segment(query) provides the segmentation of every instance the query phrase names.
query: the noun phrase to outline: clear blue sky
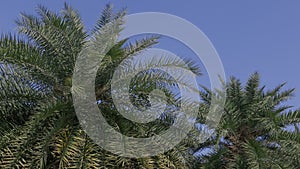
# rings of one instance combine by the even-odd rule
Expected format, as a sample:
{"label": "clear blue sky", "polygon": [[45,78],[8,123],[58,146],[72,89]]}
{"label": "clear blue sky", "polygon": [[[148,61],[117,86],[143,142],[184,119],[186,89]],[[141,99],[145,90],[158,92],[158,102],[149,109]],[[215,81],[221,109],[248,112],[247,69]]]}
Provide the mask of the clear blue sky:
{"label": "clear blue sky", "polygon": [[[223,62],[227,76],[235,76],[245,81],[252,72],[257,71],[261,74],[262,84],[267,85],[267,88],[271,88],[283,82],[287,82],[287,88],[298,88],[295,98],[288,103],[300,108],[300,79],[299,75],[300,53],[300,1],[294,0],[287,1],[271,0],[266,0],[262,1],[258,0],[248,1],[231,0],[223,1],[209,1],[191,0],[187,1],[179,0],[153,0],[127,1],[123,0],[109,1],[103,1],[90,0],[88,1],[66,1],[79,11],[88,30],[92,28],[105,4],[109,2],[113,3],[117,9],[124,7],[128,8],[129,13],[144,12],[163,12],[173,14],[186,19],[200,28],[209,38],[213,43],[219,54]],[[54,10],[59,11],[63,6],[63,1],[59,0],[43,1],[32,0],[28,1],[20,0],[1,1],[0,12],[0,32],[10,32],[15,31],[15,27],[14,20],[18,17],[20,12],[24,11],[28,13],[35,14],[34,8],[38,4],[42,4]],[[185,55],[185,53],[179,53],[179,55]]]}

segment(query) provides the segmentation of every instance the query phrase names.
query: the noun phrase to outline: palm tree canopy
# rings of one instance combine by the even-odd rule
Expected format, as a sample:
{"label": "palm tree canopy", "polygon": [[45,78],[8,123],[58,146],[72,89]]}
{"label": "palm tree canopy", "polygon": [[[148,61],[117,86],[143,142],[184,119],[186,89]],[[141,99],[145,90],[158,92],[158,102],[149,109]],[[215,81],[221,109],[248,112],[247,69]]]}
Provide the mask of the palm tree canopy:
{"label": "palm tree canopy", "polygon": [[[154,157],[139,159],[132,159],[118,156],[104,150],[92,141],[85,133],[80,126],[73,107],[71,93],[73,69],[78,55],[91,36],[101,33],[101,29],[107,24],[118,19],[122,19],[126,12],[125,10],[114,13],[111,5],[107,5],[91,34],[87,32],[77,11],[66,4],[64,8],[58,13],[53,12],[42,6],[38,6],[37,11],[38,16],[22,13],[21,18],[16,21],[19,31],[19,35],[3,35],[0,40],[0,106],[1,126],[0,153],[0,166],[6,168],[98,168],[103,167],[107,168],[120,167],[129,168],[141,166],[152,168],[177,166],[181,167],[188,165],[180,161],[172,160],[180,157],[178,151],[174,151]],[[112,126],[117,130],[132,135],[146,136],[151,134],[153,130],[160,130],[168,127],[158,120],[151,125],[141,125],[131,122],[120,116],[112,105],[110,95],[110,80],[115,67],[130,55],[134,55],[157,43],[158,36],[150,36],[132,43],[126,39],[119,41],[106,53],[101,66],[97,73],[95,90],[97,99],[101,100],[99,107]],[[121,28],[116,32],[110,36],[117,36]]]}
{"label": "palm tree canopy", "polygon": [[[265,86],[260,87],[259,73],[253,73],[244,87],[237,78],[231,78],[229,83],[226,86],[226,90],[227,98],[223,116],[221,122],[216,130],[214,137],[205,144],[215,150],[211,154],[202,156],[202,160],[204,164],[203,168],[280,168],[297,168],[299,165],[299,147],[300,143],[298,131],[292,132],[285,128],[289,125],[297,125],[300,121],[300,115],[298,110],[294,111],[290,110],[291,106],[284,105],[284,102],[292,96],[294,89],[281,91],[285,84],[280,85],[272,90],[266,91]],[[209,100],[213,92],[204,87],[205,91],[201,95],[206,102],[203,106],[203,111],[206,111],[208,106],[210,105]],[[200,118],[200,121],[205,120]]]}
{"label": "palm tree canopy", "polygon": [[[207,132],[205,125],[206,116],[211,105],[212,96],[219,95],[218,91],[212,91],[204,87],[202,92],[196,90],[202,98],[196,124],[188,137],[170,151],[155,156],[136,159],[119,156],[105,150],[99,146],[83,131],[75,112],[71,92],[75,90],[72,80],[76,59],[90,39],[94,39],[102,45],[97,37],[108,24],[117,20],[122,20],[127,11],[123,10],[115,13],[111,5],[107,5],[92,31],[87,32],[77,11],[65,4],[64,8],[58,13],[53,12],[42,6],[38,6],[37,11],[38,16],[22,13],[20,18],[16,21],[19,31],[18,35],[2,35],[0,39],[0,162],[0,168],[244,168],[295,168],[299,167],[300,135],[297,126],[295,132],[285,130],[286,126],[296,125],[300,122],[298,110],[292,111],[283,103],[292,96],[294,89],[282,91],[284,84],[280,85],[274,89],[267,91],[259,85],[259,75],[255,72],[244,87],[237,78],[231,78],[229,83],[225,84],[226,100],[223,116],[218,128],[208,130],[213,136],[202,144],[194,136]],[[136,81],[132,81],[130,88],[130,98],[135,106],[141,109],[149,107],[149,93],[156,88],[163,90],[168,97],[168,109],[160,118],[147,124],[143,124],[130,121],[118,113],[111,96],[111,81],[115,68],[123,61],[130,56],[135,55],[158,43],[159,36],[150,36],[139,40],[133,41],[126,39],[118,41],[106,53],[95,78],[95,89],[96,97],[99,102],[98,106],[108,123],[117,131],[127,136],[138,137],[149,137],[168,129],[174,121],[173,112],[179,107],[180,97],[177,81],[165,73],[154,69],[141,72],[136,75]],[[188,67],[197,75],[201,74],[198,67],[193,62],[188,60]],[[115,32],[111,33],[110,37],[117,37],[122,29],[122,22],[119,23]],[[209,154],[201,154],[201,150],[207,148],[213,151]],[[168,64],[176,64],[175,60],[169,60]]]}

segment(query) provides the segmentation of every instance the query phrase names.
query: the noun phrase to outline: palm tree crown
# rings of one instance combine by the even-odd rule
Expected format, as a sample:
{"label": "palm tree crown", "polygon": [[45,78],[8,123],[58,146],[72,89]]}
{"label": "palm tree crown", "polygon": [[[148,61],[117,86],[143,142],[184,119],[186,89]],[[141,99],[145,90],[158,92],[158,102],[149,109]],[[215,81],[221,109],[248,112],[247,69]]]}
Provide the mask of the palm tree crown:
{"label": "palm tree crown", "polygon": [[[202,168],[279,168],[297,168],[299,165],[299,147],[300,143],[299,136],[299,132],[292,132],[286,129],[286,125],[297,125],[300,120],[299,111],[293,111],[289,110],[290,106],[285,105],[282,103],[291,97],[294,89],[281,91],[284,84],[280,85],[274,89],[269,91],[265,91],[265,87],[259,87],[259,77],[258,73],[254,73],[249,79],[244,88],[240,81],[232,77],[226,87],[227,98],[223,117],[217,129],[213,139],[203,144],[215,150],[212,153],[202,159],[205,164]],[[212,92],[205,88],[205,92],[201,93],[202,97],[206,102],[203,107],[204,112],[207,108]],[[216,146],[211,147],[212,144]]]}

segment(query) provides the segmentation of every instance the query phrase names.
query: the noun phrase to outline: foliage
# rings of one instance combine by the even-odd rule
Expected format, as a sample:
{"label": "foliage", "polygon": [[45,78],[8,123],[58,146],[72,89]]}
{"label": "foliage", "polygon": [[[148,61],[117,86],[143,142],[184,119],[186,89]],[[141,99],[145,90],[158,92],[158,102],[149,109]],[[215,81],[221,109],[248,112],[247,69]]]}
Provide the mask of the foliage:
{"label": "foliage", "polygon": [[[283,102],[291,97],[293,90],[282,91],[283,84],[269,91],[259,85],[259,77],[257,73],[252,75],[244,87],[239,80],[233,78],[225,85],[226,93],[226,102],[223,116],[220,124],[209,140],[200,144],[196,138],[205,128],[205,116],[208,112],[212,95],[219,94],[204,87],[202,92],[198,91],[202,99],[197,120],[197,125],[181,143],[168,152],[151,157],[135,159],[122,157],[106,151],[92,141],[81,127],[74,111],[73,102],[71,95],[72,75],[76,59],[86,43],[94,34],[101,33],[101,29],[107,24],[115,20],[120,19],[127,13],[124,9],[114,14],[112,6],[107,5],[91,34],[87,32],[77,11],[66,4],[60,13],[53,12],[42,6],[38,6],[37,11],[38,16],[30,15],[23,13],[17,22],[19,35],[2,35],[0,39],[0,168],[7,168],[173,168],[295,168],[299,167],[300,135],[297,125],[300,121],[298,110],[292,111],[289,106],[285,106]],[[139,73],[131,84],[130,93],[133,104],[140,109],[149,106],[149,93],[156,88],[162,89],[168,97],[168,109],[159,119],[147,124],[134,123],[120,115],[114,106],[111,96],[111,78],[116,67],[125,59],[142,51],[156,44],[159,37],[154,36],[141,39],[134,42],[129,39],[120,40],[106,54],[96,76],[95,85],[96,96],[99,101],[99,107],[110,125],[116,130],[127,136],[138,137],[148,137],[168,129],[174,120],[173,112],[179,107],[180,99],[177,82],[171,77],[162,72],[153,69]],[[187,60],[188,66],[195,74],[200,75],[199,68],[192,62]],[[203,148],[208,148],[213,151],[209,154],[197,155]],[[286,126],[294,126],[295,132],[286,130]],[[165,56],[168,65],[177,61],[172,60]],[[117,36],[121,32],[116,32],[110,36]]]}
{"label": "foliage", "polygon": [[[260,82],[258,73],[254,73],[249,79],[246,85],[242,86],[241,82],[235,78],[231,78],[229,83],[226,86],[226,91],[227,97],[223,117],[214,135],[214,139],[208,141],[207,145],[213,145],[214,152],[209,155],[202,156],[203,168],[280,168],[299,168],[299,159],[300,133],[297,131],[291,133],[291,129],[287,129],[287,125],[295,125],[298,129],[297,125],[300,121],[300,116],[299,111],[292,111],[290,106],[284,105],[284,102],[292,96],[294,89],[282,91],[284,84],[280,85],[274,89],[269,91],[265,91],[265,86],[260,87],[259,82]],[[201,93],[203,100],[209,101],[213,92],[205,88],[206,92]],[[204,107],[209,106],[208,102]]]}
{"label": "foliage", "polygon": [[[1,121],[0,126],[1,130],[0,137],[0,168],[7,168],[136,168],[185,168],[190,164],[181,156],[185,149],[179,147],[159,156],[137,159],[132,159],[118,156],[104,150],[93,142],[81,128],[74,111],[71,94],[72,76],[75,62],[78,55],[89,38],[96,33],[100,33],[103,26],[117,19],[122,19],[126,12],[125,10],[114,13],[111,5],[107,5],[90,36],[85,30],[81,19],[77,11],[66,4],[60,13],[53,12],[42,6],[38,6],[37,11],[38,16],[22,13],[21,17],[17,22],[19,34],[15,36],[11,35],[3,35],[0,40],[0,111]],[[141,51],[157,43],[158,37],[154,36],[131,42],[127,39],[121,40],[107,53],[97,74],[95,91],[97,98],[102,101],[99,107],[111,125],[124,134],[140,136],[150,136],[153,130],[160,131],[168,127],[159,120],[150,125],[144,125],[132,123],[119,115],[113,106],[110,96],[110,80],[114,70],[124,59]]]}

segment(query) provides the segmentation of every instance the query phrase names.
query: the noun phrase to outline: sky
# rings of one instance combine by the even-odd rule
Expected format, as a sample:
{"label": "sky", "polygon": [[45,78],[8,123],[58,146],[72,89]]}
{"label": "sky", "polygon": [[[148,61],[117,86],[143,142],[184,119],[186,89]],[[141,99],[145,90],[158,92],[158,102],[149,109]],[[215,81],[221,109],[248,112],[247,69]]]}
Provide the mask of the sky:
{"label": "sky", "polygon": [[[213,0],[209,1],[197,0],[181,1],[183,0],[148,0],[132,1],[118,0],[113,1],[99,0],[90,0],[88,1],[65,1],[79,11],[88,30],[92,29],[100,15],[103,8],[109,2],[113,3],[116,9],[121,9],[127,6],[129,14],[140,12],[162,12],[176,15],[189,21],[195,25],[205,33],[214,45],[222,61],[225,71],[227,77],[234,76],[240,79],[244,82],[248,79],[249,75],[256,71],[260,73],[261,77],[261,84],[270,89],[284,82],[287,82],[286,88],[297,88],[295,97],[287,103],[294,106],[299,109],[300,97],[300,82],[298,66],[300,62],[300,1],[294,0],[287,1],[279,0],[266,0],[240,1],[236,0],[218,1]],[[20,12],[25,12],[31,14],[35,14],[35,8],[39,3],[55,11],[59,11],[63,6],[64,1],[59,0],[43,1],[32,0],[28,1],[20,0],[1,1],[0,12],[0,33],[16,32],[16,26],[14,22],[19,16]],[[164,43],[159,47],[163,47],[179,55],[187,55],[186,50],[180,50],[172,45],[173,41],[169,43]]]}

